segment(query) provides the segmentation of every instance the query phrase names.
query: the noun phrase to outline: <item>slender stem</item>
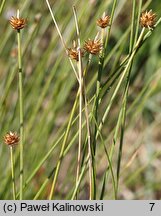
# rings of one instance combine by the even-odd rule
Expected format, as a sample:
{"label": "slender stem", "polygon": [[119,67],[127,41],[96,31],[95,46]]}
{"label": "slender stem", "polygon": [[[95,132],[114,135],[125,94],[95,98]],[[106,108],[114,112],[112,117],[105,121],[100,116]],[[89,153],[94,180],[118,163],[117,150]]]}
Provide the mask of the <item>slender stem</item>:
{"label": "slender stem", "polygon": [[53,199],[54,197],[55,188],[59,172],[61,163],[63,156],[64,152],[68,137],[70,129],[73,119],[74,114],[76,109],[77,104],[77,100],[79,93],[79,91],[78,91],[75,101],[73,108],[71,112],[70,118],[68,124],[67,129],[65,133],[63,142],[60,153],[59,160],[57,163],[54,177],[51,189],[49,196],[49,200]]}
{"label": "slender stem", "polygon": [[21,47],[20,34],[20,30],[17,31],[18,47],[18,62],[19,78],[19,107],[20,123],[20,200],[24,199],[23,198],[23,135],[24,127],[23,123],[24,125],[23,114],[23,88],[22,73],[22,69],[21,52]]}
{"label": "slender stem", "polygon": [[72,68],[79,83],[79,78],[74,66],[69,56],[68,55],[67,47],[64,40],[58,25],[54,15],[51,8],[50,4],[48,0],[46,0],[47,5],[49,10],[54,23],[59,36],[62,44],[65,50],[68,57],[68,59],[70,62]]}
{"label": "slender stem", "polygon": [[[134,43],[134,39],[135,33],[134,35],[135,29],[135,21],[136,7],[136,0],[134,0],[133,3],[132,16],[131,29],[130,40],[129,53],[130,55],[133,49]],[[139,17],[140,19],[140,14]]]}
{"label": "slender stem", "polygon": [[33,200],[37,200],[44,189],[49,181],[49,178],[46,178],[45,180],[39,189],[39,190],[34,197]]}
{"label": "slender stem", "polygon": [[134,40],[134,46],[136,42],[138,37],[139,27],[140,17],[142,5],[142,0],[139,0],[139,5],[138,3],[139,7],[138,5],[139,9],[138,7],[138,13],[136,25],[136,28]]}
{"label": "slender stem", "polygon": [[10,148],[10,155],[11,167],[12,181],[13,196],[13,200],[16,200],[16,194],[15,181],[15,177],[14,164],[13,149],[12,145]]}
{"label": "slender stem", "polygon": [[86,119],[87,131],[88,147],[89,161],[88,160],[89,168],[89,200],[92,200],[92,159],[91,144],[91,135],[90,130],[89,115],[88,108],[88,104],[86,96],[85,81],[84,84],[84,93],[85,109],[85,115]]}
{"label": "slender stem", "polygon": [[82,116],[83,100],[83,81],[82,64],[81,49],[80,34],[78,24],[78,20],[75,7],[73,5],[73,11],[75,20],[77,36],[78,38],[78,48],[79,60],[77,65],[78,65],[79,82],[79,88],[80,92],[79,99],[79,135],[78,152],[77,164],[76,179],[76,185],[79,177],[80,170],[81,158],[82,139]]}
{"label": "slender stem", "polygon": [[81,159],[81,155],[82,139],[82,104],[83,106],[82,102],[83,98],[82,96],[83,90],[82,86],[83,88],[82,83],[82,77],[80,69],[80,65],[78,62],[79,74],[79,80],[80,78],[79,85],[80,92],[79,99],[79,136],[78,151],[77,165],[76,178],[76,185],[79,177],[80,167]]}
{"label": "slender stem", "polygon": [[113,2],[112,9],[110,17],[110,26],[109,26],[107,35],[105,43],[105,55],[107,52],[107,47],[110,35],[112,25],[115,11],[116,10],[117,0],[114,0]]}
{"label": "slender stem", "polygon": [[84,164],[81,170],[77,183],[75,186],[73,193],[71,197],[71,200],[74,200],[77,194],[78,189],[84,174],[86,170],[87,164],[89,163],[87,163],[89,160],[89,153],[87,156],[87,159],[86,159]]}
{"label": "slender stem", "polygon": [[[95,113],[94,114],[96,122],[98,121],[98,112],[99,100],[100,92],[101,80],[103,68],[104,60],[104,50],[101,50],[100,56],[99,59],[99,65],[97,77],[96,91],[95,96],[96,99],[95,99],[93,108],[95,109]],[[101,43],[104,44],[104,29],[102,29],[101,39]],[[94,142],[93,148],[94,156],[95,154],[96,146],[96,142],[95,138],[94,137]],[[96,137],[97,128],[95,124],[95,134],[94,134]]]}
{"label": "slender stem", "polygon": [[[108,165],[109,163],[109,168],[111,172],[112,181],[113,185],[114,193],[114,198],[116,198],[116,186],[114,174],[113,169],[110,158],[109,154],[105,145],[105,143],[101,133],[98,128],[98,125],[95,119],[94,118],[95,124],[96,125],[98,130],[99,136],[104,147],[104,150],[107,157]],[[108,170],[107,168],[107,170],[106,173]]]}
{"label": "slender stem", "polygon": [[1,14],[5,4],[6,0],[2,0],[2,2],[0,6],[0,14]]}
{"label": "slender stem", "polygon": [[48,176],[40,187],[38,191],[34,197],[33,200],[37,200],[44,189],[52,176],[55,170],[55,168],[50,172],[49,176]]}
{"label": "slender stem", "polygon": [[[126,117],[127,101],[128,94],[129,82],[129,78],[126,85],[125,94],[125,96],[123,102],[122,108],[121,125],[121,133],[120,142],[118,155],[117,168],[116,189],[116,198],[118,195],[119,179],[120,175],[120,169],[121,165],[122,153],[123,146],[124,132]],[[130,69],[129,71],[129,76],[130,74]],[[132,67],[132,62],[131,65]]]}

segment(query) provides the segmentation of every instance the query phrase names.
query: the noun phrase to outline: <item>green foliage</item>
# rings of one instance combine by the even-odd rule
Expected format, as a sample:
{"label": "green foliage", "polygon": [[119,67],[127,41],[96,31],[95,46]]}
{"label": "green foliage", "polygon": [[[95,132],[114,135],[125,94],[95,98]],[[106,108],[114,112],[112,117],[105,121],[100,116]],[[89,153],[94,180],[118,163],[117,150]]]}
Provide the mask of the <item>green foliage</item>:
{"label": "green foliage", "polygon": [[[159,19],[161,15],[160,0],[138,1],[130,1],[118,0],[102,1],[50,0],[50,4],[63,38],[68,48],[72,47],[73,39],[77,41],[77,37],[72,7],[76,6],[80,33],[81,47],[88,38],[93,39],[102,30],[96,25],[96,21],[104,12],[114,17],[111,26],[107,28],[103,56],[92,56],[90,63],[87,53],[83,59],[83,69],[87,68],[84,78],[90,125],[92,158],[92,174],[93,198],[100,199],[158,199],[161,195],[161,187],[159,183],[161,181],[160,166],[161,149],[160,144],[161,138],[160,134],[161,120],[160,110],[161,72],[161,43],[160,38],[161,32],[160,23],[152,30],[146,29],[143,33],[139,23],[140,11],[153,9]],[[1,142],[0,149],[1,162],[0,167],[0,199],[12,199],[12,190],[11,169],[9,159],[10,155],[9,150],[3,143],[3,136],[9,131],[20,131],[19,121],[18,69],[16,31],[11,28],[8,20],[12,15],[16,16],[16,10],[20,9],[20,16],[27,19],[27,26],[21,32],[24,114],[24,199],[48,199],[57,164],[60,164],[56,186],[54,199],[83,199],[89,199],[88,147],[86,119],[84,105],[82,112],[82,154],[79,180],[75,183],[76,175],[78,147],[79,97],[78,91],[79,85],[60,39],[45,0],[36,5],[30,0],[20,1],[11,0],[0,3],[0,23],[1,27],[0,42],[0,137]],[[15,164],[15,179],[17,191],[17,199],[19,199],[19,147],[14,148]],[[77,72],[77,64],[73,61],[74,66]]]}

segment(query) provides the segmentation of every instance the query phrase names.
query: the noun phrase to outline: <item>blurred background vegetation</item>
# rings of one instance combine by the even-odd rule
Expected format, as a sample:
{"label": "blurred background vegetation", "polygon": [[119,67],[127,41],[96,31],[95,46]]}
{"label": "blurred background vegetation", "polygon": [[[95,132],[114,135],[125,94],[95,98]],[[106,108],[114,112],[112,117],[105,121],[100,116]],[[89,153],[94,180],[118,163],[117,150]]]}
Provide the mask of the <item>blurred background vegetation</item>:
{"label": "blurred background vegetation", "polygon": [[[17,49],[16,34],[9,24],[8,20],[12,15],[16,15],[16,11],[19,7],[21,17],[27,18],[28,23],[21,36],[22,40],[24,83],[25,134],[25,167],[24,174],[26,180],[45,154],[58,139],[66,127],[69,115],[75,99],[78,85],[55,28],[45,1],[36,2],[31,0],[18,1],[12,0],[5,2],[0,18],[0,133],[1,140],[0,151],[1,160],[0,165],[0,199],[11,199],[10,180],[9,150],[3,143],[3,137],[7,131],[19,131],[19,111],[18,98]],[[161,91],[161,30],[159,26],[136,55],[132,69],[127,108],[127,114],[125,136],[123,150],[119,191],[119,199],[161,199],[161,174],[160,170],[161,164]],[[104,12],[111,14],[112,0],[84,0],[80,1],[68,0],[50,0],[52,8],[64,38],[68,47],[71,47],[76,35],[72,6],[76,6],[78,13],[82,42],[89,38],[93,39],[99,30],[95,22]],[[118,66],[120,62],[128,53],[130,33],[125,34],[131,23],[132,5],[132,0],[118,0],[117,6],[108,47],[109,54],[105,59],[102,81],[106,80],[109,75]],[[77,158],[78,139],[76,139],[63,160],[56,190],[56,199],[68,199],[74,183],[73,173],[76,171],[75,162]],[[25,193],[25,199],[33,197],[36,193],[57,162],[62,142],[59,142],[49,158],[41,167],[27,187]],[[124,88],[120,88],[108,118],[105,123],[102,133],[107,149],[111,146],[120,107],[120,103]],[[103,179],[107,164],[106,157],[103,153],[103,148],[98,140],[97,165],[97,174],[98,200],[100,193]],[[93,57],[86,79],[89,100],[92,96],[96,87],[96,76],[98,68],[98,57]],[[161,14],[160,0],[143,1],[143,5],[148,3],[148,10],[152,9],[160,18]],[[87,199],[88,184],[85,177],[80,188],[80,199]],[[112,185],[110,177],[106,183],[104,199],[112,199]],[[101,117],[114,88],[110,88],[101,105],[99,112]],[[47,198],[51,183],[50,179],[39,199]],[[69,143],[76,134],[78,123],[76,121],[70,132]],[[117,144],[113,160],[114,165],[116,162],[118,149]],[[16,169],[16,178],[20,175]],[[116,44],[120,45],[113,50]],[[118,43],[121,38],[121,44]]]}

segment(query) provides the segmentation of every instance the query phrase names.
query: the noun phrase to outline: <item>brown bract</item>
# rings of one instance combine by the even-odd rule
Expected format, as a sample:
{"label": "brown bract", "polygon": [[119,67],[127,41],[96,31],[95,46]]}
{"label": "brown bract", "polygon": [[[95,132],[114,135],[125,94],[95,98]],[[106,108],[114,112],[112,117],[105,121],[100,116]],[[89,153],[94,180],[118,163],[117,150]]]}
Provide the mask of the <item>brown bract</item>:
{"label": "brown bract", "polygon": [[140,23],[142,27],[149,28],[153,28],[156,23],[156,14],[152,12],[152,11],[151,9],[148,13],[147,11],[143,13],[142,14],[140,18]]}
{"label": "brown bract", "polygon": [[16,132],[11,132],[11,131],[4,136],[4,140],[5,144],[7,144],[9,146],[13,146],[17,144],[18,144],[19,140],[19,137]]}
{"label": "brown bract", "polygon": [[84,49],[87,50],[85,51],[94,55],[98,55],[102,49],[102,44],[100,40],[99,39],[95,40],[87,39],[89,40],[85,41]]}
{"label": "brown bract", "polygon": [[18,30],[23,29],[25,26],[27,22],[26,19],[21,18],[11,17],[10,21],[9,19],[11,25],[13,29]]}
{"label": "brown bract", "polygon": [[[68,53],[68,56],[72,59],[78,61],[79,61],[79,53],[77,49],[75,48],[69,48],[67,49]],[[81,57],[85,56],[84,55],[84,53],[81,49]]]}
{"label": "brown bract", "polygon": [[105,28],[110,25],[110,16],[107,15],[102,18],[99,18],[96,23],[97,23],[98,26],[102,28]]}

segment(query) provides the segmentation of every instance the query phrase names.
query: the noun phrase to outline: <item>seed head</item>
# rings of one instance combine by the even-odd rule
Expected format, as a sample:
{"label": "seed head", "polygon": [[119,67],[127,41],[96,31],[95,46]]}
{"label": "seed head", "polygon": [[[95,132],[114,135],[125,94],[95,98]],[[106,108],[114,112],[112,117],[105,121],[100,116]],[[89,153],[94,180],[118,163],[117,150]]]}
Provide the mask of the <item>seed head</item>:
{"label": "seed head", "polygon": [[143,13],[142,14],[140,18],[140,23],[142,27],[149,28],[153,28],[156,22],[156,14],[152,12],[152,11],[151,9],[148,13],[147,11]]}
{"label": "seed head", "polygon": [[23,29],[25,26],[27,22],[26,19],[14,17],[11,17],[11,19],[9,21],[13,29],[18,30]]}
{"label": "seed head", "polygon": [[102,44],[100,40],[101,39],[94,39],[96,40],[87,39],[89,40],[85,41],[85,43],[84,47],[85,51],[94,55],[98,55],[99,53],[102,49]]}
{"label": "seed head", "polygon": [[99,27],[104,28],[105,28],[110,25],[110,16],[106,15],[103,17],[98,19],[96,23]]}
{"label": "seed head", "polygon": [[19,140],[19,137],[16,132],[11,132],[11,131],[4,136],[4,141],[6,145],[7,143],[7,145],[12,147],[13,146],[17,144],[18,144]]}
{"label": "seed head", "polygon": [[[79,52],[77,48],[69,48],[67,49],[68,53],[68,56],[72,59],[77,60],[75,61],[79,61]],[[81,50],[81,57],[84,57],[84,52],[85,51]]]}

